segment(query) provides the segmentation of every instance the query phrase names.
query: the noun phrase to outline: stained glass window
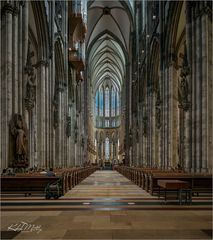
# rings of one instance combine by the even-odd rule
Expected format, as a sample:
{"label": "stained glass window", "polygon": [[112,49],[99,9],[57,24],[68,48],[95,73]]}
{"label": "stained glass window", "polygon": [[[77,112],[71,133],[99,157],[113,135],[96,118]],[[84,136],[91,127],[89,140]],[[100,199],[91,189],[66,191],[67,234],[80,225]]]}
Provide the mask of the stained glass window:
{"label": "stained glass window", "polygon": [[112,127],[117,127],[119,124],[119,120],[118,118],[120,114],[120,99],[119,92],[114,84],[109,85],[101,84],[96,92],[95,97],[95,105],[94,103],[95,108],[96,122],[96,126],[101,128],[107,127],[105,128]]}
{"label": "stained glass window", "polygon": [[101,87],[99,94],[99,116],[103,116],[103,90]]}
{"label": "stained glass window", "polygon": [[115,115],[115,111],[116,105],[115,107],[116,99],[116,93],[114,89],[115,88],[112,88],[111,99],[111,116],[114,117]]}
{"label": "stained glass window", "polygon": [[110,109],[109,94],[109,89],[110,88],[106,87],[105,92],[105,116],[107,117],[111,116],[108,114],[110,113]]}
{"label": "stained glass window", "polygon": [[116,115],[119,115],[120,103],[119,98],[119,94],[120,93],[116,92],[117,98],[116,97],[117,104]]}

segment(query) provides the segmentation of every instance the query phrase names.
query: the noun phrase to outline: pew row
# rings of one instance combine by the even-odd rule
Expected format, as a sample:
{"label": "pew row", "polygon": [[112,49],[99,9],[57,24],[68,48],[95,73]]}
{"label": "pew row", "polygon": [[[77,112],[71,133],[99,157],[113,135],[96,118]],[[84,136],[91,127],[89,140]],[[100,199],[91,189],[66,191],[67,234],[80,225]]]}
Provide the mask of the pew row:
{"label": "pew row", "polygon": [[91,174],[96,171],[96,167],[86,167],[84,168],[80,168],[62,169],[54,171],[56,174],[56,176],[50,177],[41,174],[37,172],[29,173],[20,173],[13,176],[1,176],[1,193],[13,194],[16,193],[25,194],[25,197],[36,193],[43,194],[45,193],[45,189],[48,184],[52,184],[58,181],[62,190],[62,196],[68,191],[78,184]]}
{"label": "pew row", "polygon": [[148,192],[152,195],[156,193],[158,193],[159,188],[157,184],[158,180],[174,180],[187,181],[189,184],[189,186],[192,190],[192,194],[194,195],[195,194],[199,195],[199,193],[212,193],[212,174],[203,174],[191,173],[177,172],[169,170],[167,171],[159,169],[153,168],[140,168],[136,167],[118,166],[116,170],[123,175],[140,187]]}

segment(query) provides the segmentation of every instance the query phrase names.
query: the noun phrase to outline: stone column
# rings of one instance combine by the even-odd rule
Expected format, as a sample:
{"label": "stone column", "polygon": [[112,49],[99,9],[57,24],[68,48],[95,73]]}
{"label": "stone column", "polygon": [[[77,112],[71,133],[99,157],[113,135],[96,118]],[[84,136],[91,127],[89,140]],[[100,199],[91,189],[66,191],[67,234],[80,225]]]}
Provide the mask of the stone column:
{"label": "stone column", "polygon": [[27,1],[25,1],[22,7],[23,12],[22,19],[22,29],[23,33],[22,34],[22,45],[23,43],[22,50],[22,57],[23,61],[22,70],[22,92],[23,96],[22,97],[22,106],[23,112],[24,114],[25,106],[25,98],[26,90],[27,74],[25,74],[24,68],[25,68],[27,60],[28,46],[28,41],[29,37],[28,30],[29,26],[28,25],[28,20],[29,16],[28,9],[29,2]]}
{"label": "stone column", "polygon": [[[190,2],[187,1],[186,4],[186,46],[187,52],[184,54],[187,54],[188,61],[189,65],[189,69],[191,72],[187,77],[188,84],[189,88],[189,101],[191,105],[192,105],[192,47],[192,22],[191,9]],[[192,147],[192,107],[190,106],[188,111],[185,112],[185,116],[184,122],[185,122],[184,126],[185,146],[184,151],[185,161],[185,170],[190,173],[192,166],[192,151],[191,153]]]}
{"label": "stone column", "polygon": [[55,85],[54,87],[55,79],[55,58],[54,39],[54,30],[55,18],[54,20],[55,12],[55,3],[56,2],[52,1],[50,2],[49,3],[51,16],[50,17],[51,37],[51,49],[50,54],[51,58],[50,63],[50,67],[49,82],[51,82],[54,84],[49,84],[50,98],[49,106],[50,112],[49,114],[50,118],[50,134],[51,132],[50,141],[50,156],[51,166],[57,166],[55,165],[56,157],[55,152],[56,150],[55,145],[56,147],[55,139],[56,141],[55,131],[53,126],[54,120],[53,101],[54,97]]}
{"label": "stone column", "polygon": [[[0,170],[2,169],[3,163],[3,158],[2,154],[3,154],[2,142],[3,138],[2,140],[3,130],[2,126],[3,124],[1,120],[0,131],[0,157],[1,161],[0,166]],[[0,37],[0,50],[1,48],[0,57],[0,66],[2,69],[2,64],[3,60],[2,55],[2,34]],[[2,121],[2,113],[3,109],[2,102],[2,98],[0,96],[0,118]],[[2,97],[2,80],[3,74],[1,70],[0,77],[0,93]],[[3,15],[0,19],[1,34],[5,33],[4,32],[2,26],[2,25],[4,21],[2,21],[3,19]],[[2,11],[2,6],[3,4],[0,0],[0,8]]]}
{"label": "stone column", "polygon": [[45,72],[45,78],[46,76],[45,83],[45,116],[45,155],[46,167],[50,167],[50,163],[49,146],[49,137],[50,139],[49,127],[50,123],[49,118],[49,111],[50,113],[49,102],[50,98],[49,87],[51,83],[49,81],[49,69],[46,65]]}
{"label": "stone column", "polygon": [[[129,136],[130,117],[129,116],[131,112],[130,110],[131,102],[130,100],[131,98],[130,94],[131,90],[129,87],[131,85],[130,82],[131,75],[130,66],[130,62],[126,63],[126,80],[125,78],[126,83],[125,93],[126,100],[125,105],[126,105],[125,112],[125,132],[124,136],[126,145],[126,149],[124,149],[125,153],[125,165],[129,165],[130,161],[129,156],[130,152],[129,151],[129,139],[128,134]],[[119,105],[121,106],[120,102]],[[121,99],[124,100],[124,99],[125,98]]]}
{"label": "stone column", "polygon": [[60,125],[61,124],[60,128],[61,144],[60,150],[61,166],[64,167],[64,145],[65,141],[64,132],[65,134],[64,127],[64,112],[65,108],[64,97],[65,94],[64,89],[64,83],[61,83],[61,87],[59,88],[61,88],[60,97],[60,117],[61,121]]}
{"label": "stone column", "polygon": [[173,157],[173,135],[175,135],[174,129],[174,125],[175,117],[174,111],[177,111],[177,109],[174,110],[174,86],[175,72],[175,58],[173,55],[173,58],[169,67],[168,74],[168,105],[167,109],[168,115],[167,117],[168,121],[167,135],[168,137],[167,144],[168,148],[167,159],[167,169],[170,169],[173,165],[173,161],[172,163]]}
{"label": "stone column", "polygon": [[208,64],[207,58],[208,38],[209,37],[207,33],[208,21],[208,17],[206,13],[205,12],[205,7],[202,8],[203,13],[201,16],[201,29],[200,29],[202,36],[201,40],[202,44],[201,46],[202,50],[201,52],[202,62],[201,67],[202,65],[202,74],[201,78],[202,84],[201,82],[202,87],[201,98],[201,119],[202,139],[201,148],[202,156],[201,171],[203,172],[207,172],[207,153],[208,151],[207,146],[208,130],[207,132],[208,124],[208,120],[207,122],[208,116],[208,104],[209,104],[207,100],[208,98],[208,94],[212,94],[213,93],[209,93],[207,86],[208,80],[207,75],[208,71],[208,67],[212,68]]}
{"label": "stone column", "polygon": [[150,86],[148,86],[147,93],[147,118],[148,116],[147,123],[147,160],[146,158],[148,165],[149,166],[151,167],[152,163],[151,149],[152,133],[152,114],[151,99],[152,95],[151,91]]}
{"label": "stone column", "polygon": [[194,129],[196,132],[196,139],[195,137],[196,143],[196,172],[200,172],[201,168],[202,154],[201,156],[202,144],[202,122],[201,116],[202,112],[201,105],[202,97],[201,93],[202,89],[202,67],[200,59],[201,55],[202,57],[201,32],[200,34],[201,28],[201,20],[200,16],[197,16],[196,21],[195,46],[197,47],[193,50],[196,52],[196,76],[195,81],[196,81],[195,85],[196,111],[195,119],[196,123],[196,128]]}
{"label": "stone column", "polygon": [[20,2],[19,10],[18,27],[18,63],[19,64],[18,69],[18,91],[19,95],[18,102],[18,112],[21,114],[23,114],[23,95],[24,97],[23,88],[23,63],[24,65],[23,60],[23,9],[22,2]]}
{"label": "stone column", "polygon": [[152,132],[151,147],[151,151],[152,159],[151,157],[152,166],[155,166],[156,164],[156,124],[155,117],[156,119],[155,106],[156,98],[154,93],[153,92],[151,101],[152,111],[151,121],[152,127]]}
{"label": "stone column", "polygon": [[12,60],[13,58],[13,84],[12,82],[13,88],[13,104],[12,102],[13,108],[13,114],[16,113],[18,113],[18,8],[15,8],[14,12],[13,13],[13,55]]}
{"label": "stone column", "polygon": [[[164,84],[164,75],[165,75],[163,71],[163,68],[160,73],[160,83],[161,81],[160,87],[161,85],[160,90],[162,102],[161,105],[161,123],[162,121],[161,127],[159,131],[159,155],[160,157],[159,166],[162,170],[164,167],[164,86],[163,88]],[[160,62],[163,61],[161,58]]]}
{"label": "stone column", "polygon": [[72,129],[71,134],[71,144],[70,148],[71,152],[71,157],[70,162],[71,160],[71,166],[75,166],[75,128],[74,130],[75,126],[75,114],[74,107],[72,107],[71,110],[71,117],[72,115],[71,122]]}
{"label": "stone column", "polygon": [[45,96],[46,92],[46,71],[47,61],[43,60],[42,60],[37,63],[38,83],[38,85],[37,90],[38,88],[37,95],[38,102],[37,105],[37,109],[38,129],[38,136],[37,141],[38,151],[38,155],[39,167],[45,168],[46,166],[45,152],[46,134],[45,127],[46,129],[46,114],[46,100]]}
{"label": "stone column", "polygon": [[10,137],[9,121],[11,120],[13,108],[12,103],[13,105],[12,98],[12,69],[13,71],[12,62],[13,64],[12,58],[13,54],[12,53],[12,49],[13,43],[12,45],[13,30],[12,26],[13,20],[12,21],[13,16],[12,15],[14,10],[12,4],[6,2],[1,10],[2,16],[2,23],[1,27],[3,44],[1,59],[2,63],[1,64],[2,77],[1,88],[1,101],[2,99],[1,111],[2,115],[1,122],[2,144],[1,167],[3,168],[8,167],[9,158],[11,157],[9,154],[10,148],[9,150],[10,142],[9,135]]}
{"label": "stone column", "polygon": [[191,121],[190,116],[190,110],[189,110],[185,112],[184,113],[184,155],[183,153],[184,159],[184,169],[188,172],[190,171],[191,167],[191,161],[190,150],[191,146],[190,142],[191,144],[190,137],[190,125]]}
{"label": "stone column", "polygon": [[212,96],[213,88],[213,83],[212,85],[213,78],[212,80],[213,72],[212,68],[213,64],[213,56],[212,37],[212,21],[210,17],[212,17],[212,10],[208,12],[210,13],[210,14],[207,19],[207,32],[206,36],[208,40],[207,43],[208,43],[207,60],[208,67],[207,74],[207,84],[208,82],[207,89],[207,94],[208,98],[207,101],[208,105],[207,110],[208,111],[207,116],[207,122],[208,130],[207,134],[208,140],[207,145],[208,143],[207,152],[207,161],[209,173],[212,169],[213,165],[212,161],[213,151],[213,110],[212,112],[213,106],[213,94]]}
{"label": "stone column", "polygon": [[142,135],[143,137],[142,133],[142,129],[141,124],[142,120],[142,116],[141,103],[139,103],[139,111],[138,116],[139,120],[138,118],[139,124],[138,134],[139,140],[139,165],[142,165],[143,154],[143,150],[142,137],[143,139]]}
{"label": "stone column", "polygon": [[62,141],[62,116],[63,118],[61,110],[62,106],[62,89],[60,84],[58,91],[60,92],[58,92],[59,96],[58,98],[59,100],[58,99],[59,103],[58,101],[59,108],[58,125],[58,155],[57,153],[58,166],[62,167],[62,143],[61,145]]}
{"label": "stone column", "polygon": [[112,104],[112,88],[109,88],[109,117],[110,115],[109,120],[109,126],[113,125],[112,124],[112,119],[111,118],[112,114],[111,110]]}
{"label": "stone column", "polygon": [[68,51],[69,45],[68,47],[69,42],[68,35],[68,11],[69,3],[70,2],[66,1],[64,3],[64,9],[65,7],[64,14],[64,23],[65,21],[64,28],[64,40],[65,38],[64,47],[64,68],[65,74],[64,72],[65,78],[64,76],[65,80],[65,107],[66,105],[65,112],[65,117],[64,115],[65,121],[65,127],[64,131],[65,141],[65,154],[64,156],[66,165],[65,165],[67,168],[69,159],[68,160],[69,142],[69,138],[66,133],[67,123],[67,116],[69,109],[69,82],[68,77],[69,77],[68,73],[69,69],[68,60]]}
{"label": "stone column", "polygon": [[192,131],[192,135],[191,133],[192,141],[192,155],[191,172],[195,172],[196,166],[196,127],[197,129],[196,120],[196,50],[197,52],[196,45],[196,36],[195,34],[196,30],[196,26],[193,13],[194,9],[192,8],[191,7],[192,21],[192,48],[191,67],[191,95],[192,93],[191,99],[192,111],[191,115],[192,121],[192,127],[191,125]]}
{"label": "stone column", "polygon": [[[168,70],[169,72],[168,66],[164,69],[164,73],[163,86],[162,85],[163,90],[162,99],[163,99],[162,110],[163,117],[162,124],[162,132],[163,130],[162,139],[163,157],[162,167],[163,169],[167,169],[168,163],[168,133],[169,129],[168,118],[168,100],[169,100],[168,96],[169,92],[168,85]],[[169,61],[168,58],[167,61]]]}

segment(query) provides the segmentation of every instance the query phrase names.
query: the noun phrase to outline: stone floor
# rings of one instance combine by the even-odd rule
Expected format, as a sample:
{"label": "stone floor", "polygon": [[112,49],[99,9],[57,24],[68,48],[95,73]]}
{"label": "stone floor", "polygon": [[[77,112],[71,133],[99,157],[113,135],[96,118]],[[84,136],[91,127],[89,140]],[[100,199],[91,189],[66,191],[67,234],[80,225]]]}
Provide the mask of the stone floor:
{"label": "stone floor", "polygon": [[1,227],[2,239],[212,239],[212,216],[211,205],[206,204],[202,205],[199,200],[193,199],[197,203],[192,206],[185,205],[181,206],[172,201],[166,204],[147,193],[116,172],[112,171],[97,171],[77,186],[70,191],[61,199],[48,201],[38,196],[25,199],[23,196],[2,198]]}

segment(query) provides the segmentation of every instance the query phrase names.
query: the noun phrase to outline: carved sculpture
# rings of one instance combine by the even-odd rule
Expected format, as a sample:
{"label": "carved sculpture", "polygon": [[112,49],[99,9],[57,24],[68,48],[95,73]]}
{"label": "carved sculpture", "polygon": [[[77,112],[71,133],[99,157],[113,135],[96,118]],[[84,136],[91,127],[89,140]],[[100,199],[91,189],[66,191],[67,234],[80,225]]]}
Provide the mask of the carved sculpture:
{"label": "carved sculpture", "polygon": [[85,143],[83,135],[81,135],[81,145],[83,148]]}
{"label": "carved sculpture", "polygon": [[69,116],[67,116],[66,123],[66,133],[67,137],[70,137],[71,135],[71,117]]}
{"label": "carved sculpture", "polygon": [[132,146],[133,142],[133,138],[132,129],[130,129],[129,132],[129,146]]}
{"label": "carved sculpture", "polygon": [[143,120],[143,134],[146,138],[147,134],[147,119],[148,121],[147,116],[144,116],[142,122]]}
{"label": "carved sculpture", "polygon": [[189,68],[188,63],[186,49],[186,45],[185,47],[185,52],[182,66],[180,76],[181,78],[179,82],[178,92],[178,96],[179,106],[181,108],[185,111],[187,111],[189,109],[190,103],[188,98],[189,96],[189,87],[188,83],[187,76],[189,73]]}
{"label": "carved sculpture", "polygon": [[12,164],[12,167],[19,168],[24,168],[28,167],[29,162],[28,161],[27,154],[28,144],[27,133],[27,129],[26,124],[23,118],[20,114],[15,114],[12,119],[10,123],[10,131],[14,141],[14,160]]}
{"label": "carved sculpture", "polygon": [[185,76],[183,76],[180,81],[179,83],[178,96],[179,104],[180,102],[180,107],[184,108],[184,106],[187,102],[188,104],[188,95],[189,93],[188,84],[187,80]]}
{"label": "carved sculpture", "polygon": [[156,125],[157,129],[160,129],[162,124],[161,113],[161,99],[160,94],[159,83],[157,86],[156,93],[157,95],[156,102],[155,106],[156,104]]}
{"label": "carved sculpture", "polygon": [[161,110],[160,106],[156,106],[156,125],[157,129],[160,129],[161,127]]}
{"label": "carved sculpture", "polygon": [[53,107],[54,105],[53,112],[53,125],[55,129],[58,127],[59,123],[59,98],[58,89],[57,91],[56,89],[55,94],[53,101]]}
{"label": "carved sculpture", "polygon": [[58,2],[55,2],[55,11],[56,15],[55,16],[58,23],[58,27],[59,25],[61,31],[62,27],[62,5],[60,1],[56,1]]}
{"label": "carved sculpture", "polygon": [[75,136],[74,134],[74,139],[75,143],[77,143],[78,133],[78,131],[77,120],[75,124],[74,132]]}
{"label": "carved sculpture", "polygon": [[26,64],[25,71],[27,74],[28,75],[26,85],[25,103],[27,109],[30,110],[34,107],[34,103],[36,98],[36,78],[35,69],[32,63],[32,57],[34,56],[34,52],[32,51],[31,53],[30,48],[30,41],[28,44],[28,49],[27,60]]}

